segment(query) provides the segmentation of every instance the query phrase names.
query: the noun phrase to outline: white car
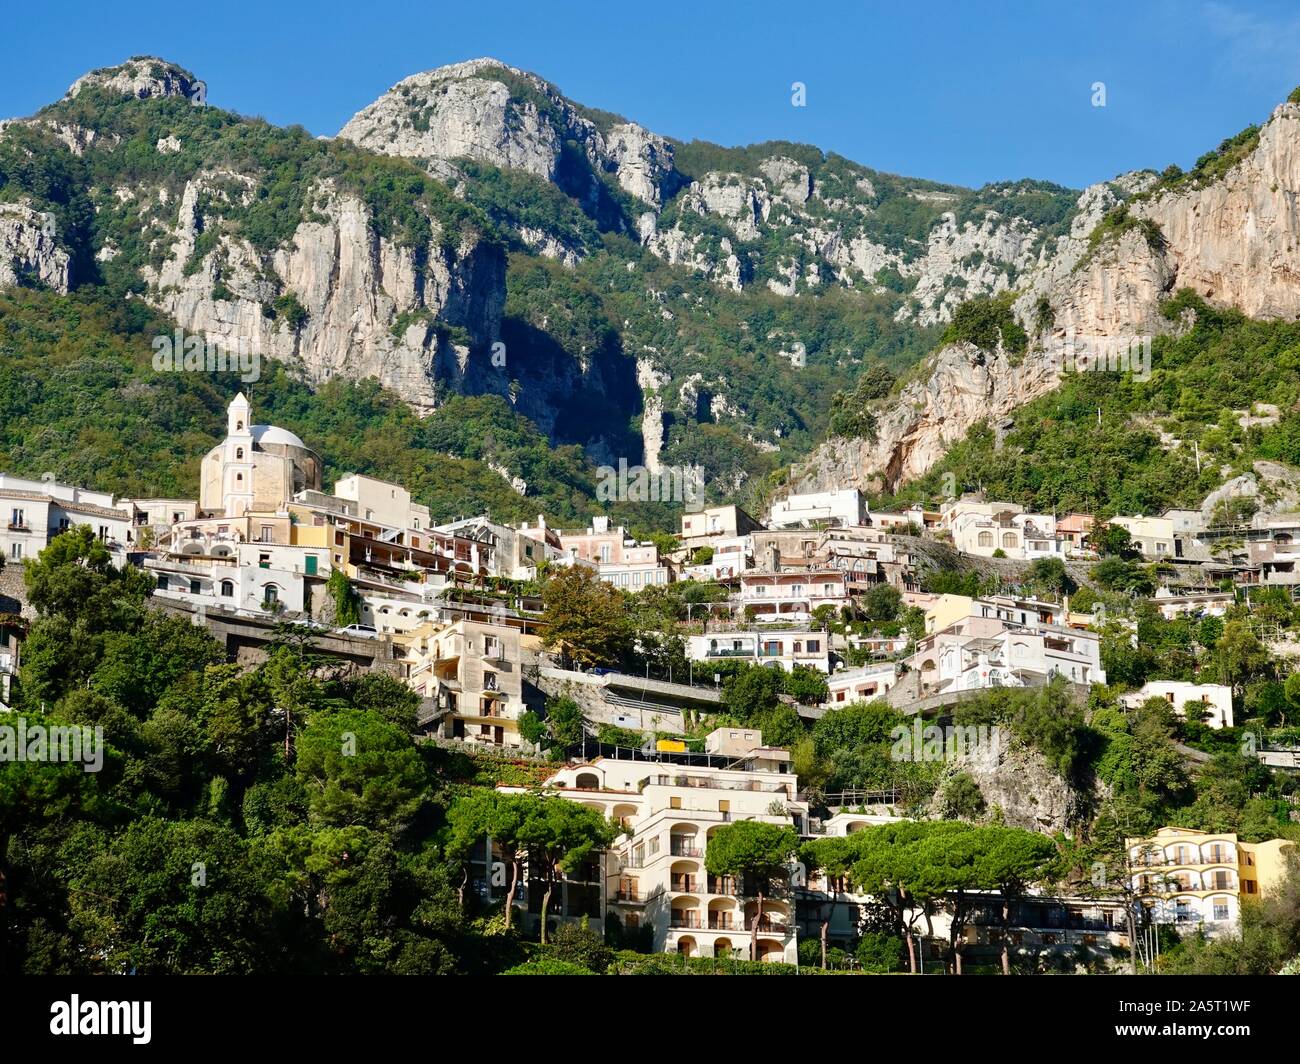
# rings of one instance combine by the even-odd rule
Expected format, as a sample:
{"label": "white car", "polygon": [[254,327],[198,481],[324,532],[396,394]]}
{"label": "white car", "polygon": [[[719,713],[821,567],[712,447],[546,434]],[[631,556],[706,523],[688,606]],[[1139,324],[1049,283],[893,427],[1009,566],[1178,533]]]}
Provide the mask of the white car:
{"label": "white car", "polygon": [[365,624],[352,624],[337,630],[341,633],[355,637],[368,638],[379,638],[379,632],[374,626]]}

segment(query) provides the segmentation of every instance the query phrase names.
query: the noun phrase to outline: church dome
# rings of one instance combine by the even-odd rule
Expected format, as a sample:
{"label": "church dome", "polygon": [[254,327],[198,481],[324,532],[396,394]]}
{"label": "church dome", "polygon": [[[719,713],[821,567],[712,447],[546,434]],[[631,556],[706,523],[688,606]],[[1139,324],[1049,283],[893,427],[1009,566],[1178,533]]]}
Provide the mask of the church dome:
{"label": "church dome", "polygon": [[250,430],[255,443],[259,445],[272,444],[285,445],[307,449],[303,441],[293,433],[280,427],[265,425],[253,425]]}

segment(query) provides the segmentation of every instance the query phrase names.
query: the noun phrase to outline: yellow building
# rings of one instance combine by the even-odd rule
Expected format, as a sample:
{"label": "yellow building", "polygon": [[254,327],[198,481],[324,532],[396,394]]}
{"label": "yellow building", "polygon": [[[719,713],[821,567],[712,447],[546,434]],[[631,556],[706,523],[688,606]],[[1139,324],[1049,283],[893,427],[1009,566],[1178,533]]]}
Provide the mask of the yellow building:
{"label": "yellow building", "polygon": [[958,622],[972,615],[974,602],[973,597],[954,594],[939,594],[935,600],[927,607],[925,617],[926,633],[931,634],[941,631]]}
{"label": "yellow building", "polygon": [[1266,896],[1276,889],[1287,873],[1287,852],[1295,845],[1288,840],[1275,839],[1260,843],[1241,842],[1235,833],[1210,833],[1185,828],[1163,827],[1153,837],[1126,839],[1130,862],[1131,885],[1155,922],[1202,928],[1208,935],[1237,928],[1243,899]]}

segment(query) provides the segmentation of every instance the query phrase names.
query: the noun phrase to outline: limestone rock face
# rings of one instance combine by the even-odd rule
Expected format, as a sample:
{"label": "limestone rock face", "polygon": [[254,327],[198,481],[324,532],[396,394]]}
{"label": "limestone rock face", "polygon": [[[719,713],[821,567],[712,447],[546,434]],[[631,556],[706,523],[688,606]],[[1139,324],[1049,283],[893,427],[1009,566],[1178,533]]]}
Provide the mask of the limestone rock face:
{"label": "limestone rock face", "polygon": [[961,753],[953,759],[935,797],[931,811],[937,815],[945,782],[958,773],[967,773],[974,779],[988,809],[1000,811],[1002,822],[1009,826],[1050,835],[1068,834],[1088,816],[1089,796],[1074,789],[1052,769],[1042,755],[1013,739],[1005,729],[991,728],[988,733],[989,742],[979,744],[975,750]]}
{"label": "limestone rock face", "polygon": [[832,439],[821,446],[808,461],[794,471],[795,491],[817,491],[849,486],[872,491],[890,489],[925,472],[975,424],[984,419],[1005,416],[1024,403],[1058,386],[1060,369],[1056,359],[1043,354],[1027,356],[1017,364],[1001,349],[989,353],[967,343],[945,346],[932,357],[926,375],[913,380],[878,413],[878,439]]}
{"label": "limestone rock face", "polygon": [[67,91],[66,97],[71,98],[88,88],[94,88],[139,99],[170,97],[190,98],[196,87],[196,80],[192,74],[176,65],[155,57],[134,57],[123,64],[90,72],[75,81]]}
{"label": "limestone rock face", "polygon": [[376,152],[422,160],[470,158],[503,168],[522,170],[549,181],[557,180],[565,140],[577,143],[594,169],[612,174],[623,190],[653,206],[659,206],[663,189],[674,169],[671,143],[631,122],[613,124],[605,133],[553,87],[536,76],[486,57],[432,70],[406,78],[347,122],[338,135]]}
{"label": "limestone rock face", "polygon": [[0,203],[0,288],[23,284],[37,284],[67,294],[71,280],[69,255],[57,243],[57,230],[54,214],[36,211],[28,202]]}
{"label": "limestone rock face", "polygon": [[[363,202],[329,187],[311,190],[322,220],[302,221],[288,244],[265,260],[247,242],[227,235],[193,267],[191,257],[204,222],[200,207],[205,195],[242,185],[238,174],[209,172],[189,182],[179,202],[168,257],[159,270],[146,269],[150,299],[188,331],[233,350],[241,341],[259,353],[299,367],[305,378],[317,385],[339,374],[356,380],[374,376],[424,413],[436,407],[438,377],[458,382],[490,374],[489,367],[469,361],[469,348],[457,348],[442,338],[434,320],[464,328],[482,350],[497,336],[504,297],[504,261],[501,249],[466,231],[452,247],[443,247],[437,227],[427,248],[403,246],[379,235]],[[297,327],[280,316],[268,316],[267,310],[283,294],[292,294],[307,315]],[[251,179],[243,179],[244,194],[251,195]]]}
{"label": "limestone rock face", "polygon": [[[912,383],[880,413],[877,440],[829,441],[795,473],[798,483],[823,486],[874,485],[891,487],[925,472],[953,442],[982,419],[999,417],[1057,387],[1065,346],[1077,338],[1141,340],[1182,327],[1160,315],[1160,303],[1181,288],[1188,287],[1210,302],[1235,307],[1258,318],[1296,318],[1300,310],[1300,105],[1284,102],[1260,131],[1256,148],[1216,180],[1158,187],[1153,174],[1130,174],[1084,191],[1071,229],[1026,274],[1013,310],[1032,338],[1030,350],[1016,366],[998,354],[949,347],[934,355],[928,380]],[[1105,212],[1126,201],[1130,217],[1155,224],[1155,235],[1133,226],[1097,242],[1088,239]],[[1050,326],[1039,320],[1042,305],[1049,309]]]}

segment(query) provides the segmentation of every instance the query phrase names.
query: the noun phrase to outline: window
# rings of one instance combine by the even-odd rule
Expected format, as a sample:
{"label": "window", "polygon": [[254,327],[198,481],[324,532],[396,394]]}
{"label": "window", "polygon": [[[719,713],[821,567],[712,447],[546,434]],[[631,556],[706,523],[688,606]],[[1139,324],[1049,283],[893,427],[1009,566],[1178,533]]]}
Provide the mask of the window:
{"label": "window", "polygon": [[1002,535],[1002,546],[1005,548],[1015,548],[1017,545],[1017,539],[1015,533],[1007,532]]}
{"label": "window", "polygon": [[237,461],[242,461],[244,457],[244,452],[242,447],[238,447],[240,448],[236,448],[235,457]]}
{"label": "window", "polygon": [[810,653],[820,653],[820,641],[811,639],[807,641],[807,651]]}
{"label": "window", "polygon": [[168,576],[160,574],[157,579],[157,588],[160,590],[168,590]]}
{"label": "window", "polygon": [[16,508],[12,510],[11,527],[18,528],[22,528],[26,527],[25,510]]}
{"label": "window", "polygon": [[234,586],[232,581],[228,580],[223,580],[220,585],[220,593],[222,597],[233,597],[234,593]]}
{"label": "window", "polygon": [[22,557],[22,544],[18,543],[12,543],[10,549],[10,558],[13,560],[20,560]]}
{"label": "window", "polygon": [[274,585],[267,585],[264,590],[264,597],[263,602],[269,605],[279,602],[278,595],[278,588]]}
{"label": "window", "polygon": [[1212,919],[1217,922],[1226,921],[1229,919],[1229,907],[1226,900],[1216,899],[1213,904],[1212,915]]}
{"label": "window", "polygon": [[978,545],[981,547],[993,547],[993,533],[985,531],[978,534]]}
{"label": "window", "polygon": [[670,799],[670,808],[675,809],[682,809],[682,799],[678,796],[672,796]]}
{"label": "window", "polygon": [[314,555],[307,555],[305,559],[305,571],[307,575],[317,575],[318,571],[318,558]]}
{"label": "window", "polygon": [[191,579],[189,583],[189,592],[196,595],[201,593],[201,588],[200,581],[196,579]]}

